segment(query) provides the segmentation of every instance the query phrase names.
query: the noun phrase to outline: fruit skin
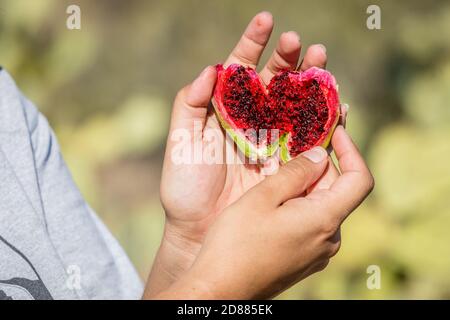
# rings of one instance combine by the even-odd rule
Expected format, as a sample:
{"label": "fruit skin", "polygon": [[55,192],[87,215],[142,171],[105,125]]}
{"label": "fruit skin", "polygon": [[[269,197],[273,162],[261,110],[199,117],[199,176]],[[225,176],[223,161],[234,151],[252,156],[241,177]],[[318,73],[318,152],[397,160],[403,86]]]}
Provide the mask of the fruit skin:
{"label": "fruit skin", "polygon": [[[214,107],[218,119],[221,125],[227,133],[233,140],[241,151],[244,153],[247,158],[254,160],[262,159],[273,156],[279,147],[279,139],[274,140],[271,144],[261,147],[249,142],[242,131],[233,126],[233,121],[226,111],[224,106],[218,101],[221,101],[221,94],[224,89],[224,78],[237,71],[237,69],[242,66],[238,64],[232,64],[225,69],[221,64],[216,65],[217,74],[217,79],[212,100],[211,101]],[[254,69],[248,68],[246,70],[248,75],[255,84],[260,86],[266,94],[265,86]]]}
{"label": "fruit skin", "polygon": [[236,144],[240,150],[244,153],[246,157],[253,160],[264,159],[273,156],[277,150],[278,150],[281,138],[274,140],[274,142],[264,147],[258,147],[247,140],[244,135],[240,131],[235,129],[223,118],[221,114],[218,110],[218,106],[213,97],[212,103],[216,111],[216,115],[221,125],[227,133],[232,139]]}
{"label": "fruit skin", "polygon": [[[322,146],[323,148],[327,148],[330,142],[335,129],[339,121],[340,113],[340,105],[338,91],[338,86],[334,77],[330,72],[316,67],[312,67],[305,71],[300,73],[291,72],[289,76],[299,78],[299,82],[305,79],[314,79],[319,83],[320,87],[326,98],[330,113],[328,121],[325,125],[325,129],[329,132],[325,135],[313,145],[309,147]],[[292,159],[292,158],[289,152],[289,133],[280,138],[280,160],[285,163]]]}
{"label": "fruit skin", "polygon": [[259,146],[249,141],[245,136],[242,131],[237,128],[236,123],[237,119],[233,119],[228,113],[223,103],[223,96],[227,79],[238,71],[245,74],[245,85],[250,86],[253,90],[257,91],[254,96],[264,96],[263,102],[258,101],[258,103],[274,104],[270,100],[268,88],[272,90],[274,79],[282,76],[289,81],[288,85],[293,84],[302,84],[314,80],[319,84],[320,91],[325,97],[327,109],[327,122],[323,125],[324,132],[316,142],[312,145],[308,145],[308,149],[317,146],[327,147],[331,139],[334,130],[339,120],[339,100],[336,81],[333,75],[327,71],[319,68],[313,67],[303,72],[289,71],[282,71],[274,77],[268,87],[264,85],[256,71],[248,67],[244,69],[241,65],[233,64],[226,68],[219,64],[216,68],[218,76],[212,100],[212,103],[215,109],[217,117],[222,126],[244,154],[251,159],[262,159],[274,155],[277,150],[280,149],[279,157],[282,162],[287,162],[292,158],[290,145],[292,142],[291,134],[283,128],[283,124],[278,121],[277,110],[272,109],[273,117],[268,126],[274,128],[279,128],[281,133],[279,138],[269,143],[264,143]]}

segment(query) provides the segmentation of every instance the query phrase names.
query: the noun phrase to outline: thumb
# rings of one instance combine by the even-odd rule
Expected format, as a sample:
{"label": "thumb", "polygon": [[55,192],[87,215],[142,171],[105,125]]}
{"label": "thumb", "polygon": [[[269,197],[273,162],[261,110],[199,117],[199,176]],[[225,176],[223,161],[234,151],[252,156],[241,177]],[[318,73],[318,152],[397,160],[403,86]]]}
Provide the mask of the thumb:
{"label": "thumb", "polygon": [[190,130],[194,127],[194,123],[200,121],[203,129],[206,120],[207,110],[212,94],[216,79],[216,71],[214,67],[208,65],[193,82],[179,91],[175,99],[172,115],[171,124],[171,129],[181,128]]}
{"label": "thumb", "polygon": [[328,155],[325,149],[321,147],[314,147],[292,160],[282,167],[275,175],[267,177],[266,179],[257,185],[249,192],[247,200],[252,201],[253,205],[262,204],[265,208],[270,207],[277,207],[288,200],[299,196],[318,180],[324,172],[328,164],[327,157]]}

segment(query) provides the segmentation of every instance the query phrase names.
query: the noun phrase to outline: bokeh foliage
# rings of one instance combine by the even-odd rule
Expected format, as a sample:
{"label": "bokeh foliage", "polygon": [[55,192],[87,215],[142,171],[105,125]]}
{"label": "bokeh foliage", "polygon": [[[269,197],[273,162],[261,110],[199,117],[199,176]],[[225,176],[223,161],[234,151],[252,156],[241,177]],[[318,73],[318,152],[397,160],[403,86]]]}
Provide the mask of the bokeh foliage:
{"label": "bokeh foliage", "polygon": [[[337,76],[343,101],[350,104],[348,128],[368,160],[376,179],[376,188],[366,203],[349,218],[342,229],[343,245],[340,253],[325,271],[304,281],[283,294],[279,298],[450,298],[450,179],[448,161],[450,154],[450,2],[442,0],[422,1],[222,1],[178,0],[174,1],[66,0],[0,0],[0,62],[13,76],[24,91],[49,119],[57,134],[66,160],[84,195],[119,239],[144,278],[148,272],[161,235],[164,219],[158,196],[160,170],[172,99],[177,90],[192,79],[206,65],[222,61],[236,42],[249,19],[259,10],[270,10],[274,15],[276,26],[268,48],[273,48],[277,37],[282,31],[295,30],[300,33],[304,46],[317,42],[326,44],[329,57],[328,68]],[[366,29],[366,7],[374,2],[382,8],[382,29],[374,31]],[[79,4],[82,11],[82,30],[69,31],[65,26],[68,4]],[[382,272],[381,290],[367,290],[368,265],[379,265]]]}

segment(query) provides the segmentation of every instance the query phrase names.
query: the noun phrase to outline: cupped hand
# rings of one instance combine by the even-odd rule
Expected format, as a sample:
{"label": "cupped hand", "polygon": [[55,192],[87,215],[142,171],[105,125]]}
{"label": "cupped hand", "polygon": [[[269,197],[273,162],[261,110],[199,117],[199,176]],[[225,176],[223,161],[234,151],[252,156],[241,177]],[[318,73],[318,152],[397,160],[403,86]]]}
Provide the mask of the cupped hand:
{"label": "cupped hand", "polygon": [[[190,267],[202,245],[203,239],[210,225],[223,210],[238,199],[248,190],[266,178],[263,167],[259,165],[228,163],[225,158],[219,163],[206,163],[203,158],[198,159],[198,145],[206,146],[212,143],[218,144],[234,153],[233,159],[240,157],[236,148],[226,148],[230,141],[226,137],[209,105],[216,79],[215,67],[209,66],[189,85],[178,92],[174,103],[163,168],[160,192],[162,203],[166,213],[166,221],[163,241],[155,263],[154,270],[161,269],[168,279],[155,287],[160,289],[176,279],[179,275]],[[260,77],[265,83],[269,83],[272,77],[281,70],[305,70],[313,66],[325,68],[327,60],[325,47],[321,45],[313,45],[308,48],[300,64],[301,43],[298,35],[291,31],[282,34],[275,49],[260,73]],[[225,66],[235,63],[256,68],[273,29],[273,21],[270,13],[262,12],[255,16],[249,24],[238,43],[224,63]],[[312,188],[326,188],[340,175],[329,158],[329,164],[317,183]],[[176,162],[181,149],[190,154],[187,161]],[[154,283],[160,281],[158,276]]]}
{"label": "cupped hand", "polygon": [[374,180],[361,155],[342,126],[338,126],[332,140],[342,174],[332,184],[325,188],[317,188],[305,194],[324,173],[328,166],[327,153],[322,147],[316,147],[304,153],[281,168],[277,174],[269,177],[251,189],[219,216],[209,230],[199,254],[190,270],[168,289],[155,297],[169,299],[263,299],[272,297],[313,273],[325,268],[330,258],[336,254],[341,244],[340,233],[340,226],[346,218],[366,197],[374,187]]}
{"label": "cupped hand", "polygon": [[[204,136],[206,131],[216,133],[214,143],[225,144],[225,136],[215,116],[208,108],[216,79],[216,69],[210,66],[205,69],[194,82],[181,90],[175,99],[161,182],[161,200],[167,214],[168,222],[179,232],[189,235],[192,239],[201,241],[208,227],[218,213],[234,202],[246,191],[266,177],[260,165],[246,165],[229,163],[225,160],[218,164],[209,164],[200,159],[194,159],[195,145],[208,145],[213,138]],[[261,78],[266,84],[279,71],[285,69],[298,69],[305,70],[312,66],[325,67],[327,59],[325,49],[322,45],[314,45],[308,48],[300,65],[298,65],[301,48],[299,36],[293,31],[281,34],[276,48],[260,73]],[[235,62],[256,68],[273,28],[272,16],[266,12],[262,12],[253,18],[238,43],[224,63],[225,67]],[[173,156],[182,148],[184,143],[192,153],[188,163],[176,164]],[[179,136],[189,133],[189,139],[180,139]],[[238,152],[234,147],[234,152]]]}

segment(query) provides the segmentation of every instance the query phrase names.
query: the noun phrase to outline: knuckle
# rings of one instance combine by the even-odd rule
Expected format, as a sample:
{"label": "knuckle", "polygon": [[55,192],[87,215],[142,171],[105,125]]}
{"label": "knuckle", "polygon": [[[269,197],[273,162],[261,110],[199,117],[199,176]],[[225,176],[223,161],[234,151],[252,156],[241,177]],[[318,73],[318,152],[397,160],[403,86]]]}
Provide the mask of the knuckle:
{"label": "knuckle", "polygon": [[188,86],[184,86],[186,87],[180,88],[175,97],[175,101],[180,102],[184,101],[186,95],[187,89],[188,91]]}
{"label": "knuckle", "polygon": [[372,192],[373,188],[374,190],[375,184],[375,180],[372,174],[369,171],[367,178],[367,189],[368,193]]}
{"label": "knuckle", "polygon": [[248,57],[247,57],[246,53],[241,50],[240,48],[236,48],[231,54],[233,58],[241,62],[241,64],[248,65],[254,65],[253,61]]}
{"label": "knuckle", "polygon": [[258,194],[265,195],[273,194],[273,193],[276,189],[276,187],[274,183],[271,183],[271,179],[267,179],[265,183],[261,183],[258,187]]}
{"label": "knuckle", "polygon": [[366,168],[366,170],[360,172],[359,174],[359,178],[361,186],[361,189],[365,192],[363,193],[367,195],[374,189],[375,183],[375,181],[373,176],[368,168]]}
{"label": "knuckle", "polygon": [[326,260],[321,261],[316,268],[316,272],[318,272],[322,271],[328,266],[330,261],[329,259],[324,259]]}
{"label": "knuckle", "polygon": [[336,241],[338,242],[333,243],[330,245],[328,257],[330,258],[335,256],[339,251],[341,246],[341,241]]}
{"label": "knuckle", "polygon": [[309,175],[310,169],[309,171],[307,167],[303,161],[292,161],[284,168],[286,168],[286,172],[287,174],[299,177],[303,179],[307,178]]}
{"label": "knuckle", "polygon": [[269,63],[267,63],[266,68],[268,72],[274,75],[277,73],[276,69],[277,71],[277,66],[276,66],[274,61],[269,61]]}
{"label": "knuckle", "polygon": [[292,185],[292,176],[290,177],[287,173],[286,175],[282,175],[278,177],[277,182],[279,183],[273,185],[271,190],[268,190],[272,192],[272,193],[283,194],[283,195],[289,193],[290,189],[290,185]]}
{"label": "knuckle", "polygon": [[323,234],[327,237],[329,237],[335,234],[339,229],[340,224],[339,223],[336,218],[328,217],[324,219],[323,220],[321,224],[321,230]]}
{"label": "knuckle", "polygon": [[262,196],[263,195],[273,194],[275,191],[273,184],[269,183],[261,183],[255,188],[247,192],[244,196],[239,199],[237,203],[240,203],[253,209],[248,211],[258,211],[264,208],[267,208],[267,203],[268,197]]}

